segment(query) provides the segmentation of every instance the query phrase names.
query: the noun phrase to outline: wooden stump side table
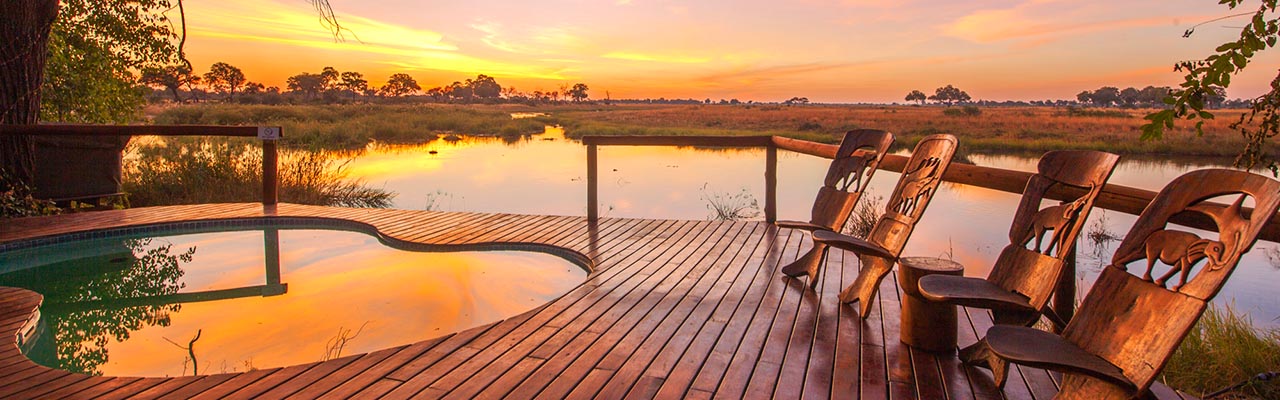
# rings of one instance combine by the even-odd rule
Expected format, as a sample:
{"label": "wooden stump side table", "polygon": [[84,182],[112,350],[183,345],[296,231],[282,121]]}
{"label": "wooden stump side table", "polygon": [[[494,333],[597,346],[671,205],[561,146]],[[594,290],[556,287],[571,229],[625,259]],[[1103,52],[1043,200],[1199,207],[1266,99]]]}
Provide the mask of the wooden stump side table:
{"label": "wooden stump side table", "polygon": [[900,338],[903,343],[917,349],[934,352],[952,352],[957,346],[957,309],[954,305],[931,302],[921,296],[918,289],[918,281],[921,277],[933,274],[941,274],[958,276],[963,275],[963,266],[953,261],[930,257],[903,257],[898,260],[899,268],[899,284],[903,292],[901,311]]}

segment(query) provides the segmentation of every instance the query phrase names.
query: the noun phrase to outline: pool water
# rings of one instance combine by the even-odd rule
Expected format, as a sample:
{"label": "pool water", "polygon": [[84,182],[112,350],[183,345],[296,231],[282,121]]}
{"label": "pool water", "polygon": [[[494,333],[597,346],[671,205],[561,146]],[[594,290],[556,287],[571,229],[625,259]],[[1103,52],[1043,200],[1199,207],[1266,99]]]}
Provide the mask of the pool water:
{"label": "pool water", "polygon": [[553,255],[529,251],[418,252],[393,249],[364,233],[332,230],[259,229],[242,231],[103,239],[52,245],[0,254],[0,285],[28,288],[45,296],[36,338],[22,345],[30,358],[43,365],[76,372],[114,376],[172,376],[221,373],[301,364],[409,344],[512,317],[547,303],[582,283],[588,272],[575,263]]}

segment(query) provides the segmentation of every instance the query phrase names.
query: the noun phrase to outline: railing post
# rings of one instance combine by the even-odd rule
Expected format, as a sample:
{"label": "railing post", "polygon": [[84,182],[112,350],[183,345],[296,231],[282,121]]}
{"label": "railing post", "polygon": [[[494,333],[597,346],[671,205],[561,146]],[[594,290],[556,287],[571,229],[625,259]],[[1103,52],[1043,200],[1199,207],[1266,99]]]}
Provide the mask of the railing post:
{"label": "railing post", "polygon": [[1054,294],[1053,305],[1053,309],[1060,318],[1065,322],[1069,322],[1074,314],[1076,291],[1076,260],[1077,246],[1072,246],[1071,250],[1064,258],[1064,263],[1062,272]]}
{"label": "railing post", "polygon": [[765,205],[764,210],[766,222],[772,223],[777,221],[777,206],[776,202],[777,192],[777,147],[771,143],[766,146],[765,190]]}
{"label": "railing post", "polygon": [[262,201],[264,205],[274,205],[278,203],[278,161],[277,140],[263,140],[262,143],[263,152],[262,157],[262,170],[263,192]]}
{"label": "railing post", "polygon": [[598,193],[597,144],[587,144],[587,220],[593,223],[598,221]]}
{"label": "railing post", "polygon": [[257,136],[262,142],[262,180],[263,188],[262,203],[265,205],[274,205],[278,203],[278,159],[277,142],[283,135],[281,127],[257,127]]}

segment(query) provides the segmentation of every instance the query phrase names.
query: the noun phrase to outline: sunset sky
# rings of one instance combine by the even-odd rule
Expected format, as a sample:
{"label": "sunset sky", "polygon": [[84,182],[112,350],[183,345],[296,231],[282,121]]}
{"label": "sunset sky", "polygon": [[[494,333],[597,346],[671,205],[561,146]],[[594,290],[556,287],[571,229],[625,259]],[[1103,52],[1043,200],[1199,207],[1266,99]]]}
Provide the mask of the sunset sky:
{"label": "sunset sky", "polygon": [[[1243,18],[1206,24],[1188,39],[1181,32],[1197,23],[1233,13],[1213,0],[990,0],[949,2],[912,0],[568,0],[514,1],[330,0],[343,26],[352,32],[337,43],[306,0],[187,0],[188,56],[200,73],[219,60],[242,68],[250,80],[281,87],[286,77],[303,72],[318,73],[323,67],[362,72],[371,83],[380,85],[392,73],[409,73],[426,89],[485,74],[522,91],[553,90],[564,84],[587,83],[594,98],[657,98],[697,98],[779,101],[800,95],[817,102],[899,102],[913,88],[930,93],[937,87],[952,83],[978,99],[1001,100],[1073,99],[1078,92],[1108,86],[1176,85],[1182,77],[1171,69],[1176,60],[1201,58],[1238,33]],[[1252,97],[1264,92],[1280,64],[1280,50],[1262,53],[1233,83],[1228,97]]]}

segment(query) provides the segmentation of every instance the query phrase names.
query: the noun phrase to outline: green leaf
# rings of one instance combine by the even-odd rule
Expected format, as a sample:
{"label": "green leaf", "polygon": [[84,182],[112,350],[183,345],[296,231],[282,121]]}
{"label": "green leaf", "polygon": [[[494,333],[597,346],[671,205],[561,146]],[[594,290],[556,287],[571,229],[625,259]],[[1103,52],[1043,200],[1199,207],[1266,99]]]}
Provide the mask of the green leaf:
{"label": "green leaf", "polygon": [[1158,123],[1152,123],[1141,125],[1142,133],[1140,137],[1140,140],[1148,141],[1153,140],[1158,140],[1162,139],[1162,134],[1163,132],[1162,125]]}
{"label": "green leaf", "polygon": [[1240,43],[1236,42],[1228,42],[1221,45],[1214,50],[1220,53],[1225,52],[1239,48]]}
{"label": "green leaf", "polygon": [[[1207,111],[1199,111],[1197,115],[1198,115],[1198,117],[1206,120],[1210,120],[1214,119],[1214,115],[1211,113]],[[1203,123],[1203,121],[1200,122]]]}
{"label": "green leaf", "polygon": [[1198,136],[1203,136],[1204,132],[1203,131],[1203,125],[1206,121],[1198,121],[1196,125],[1196,131]]}

